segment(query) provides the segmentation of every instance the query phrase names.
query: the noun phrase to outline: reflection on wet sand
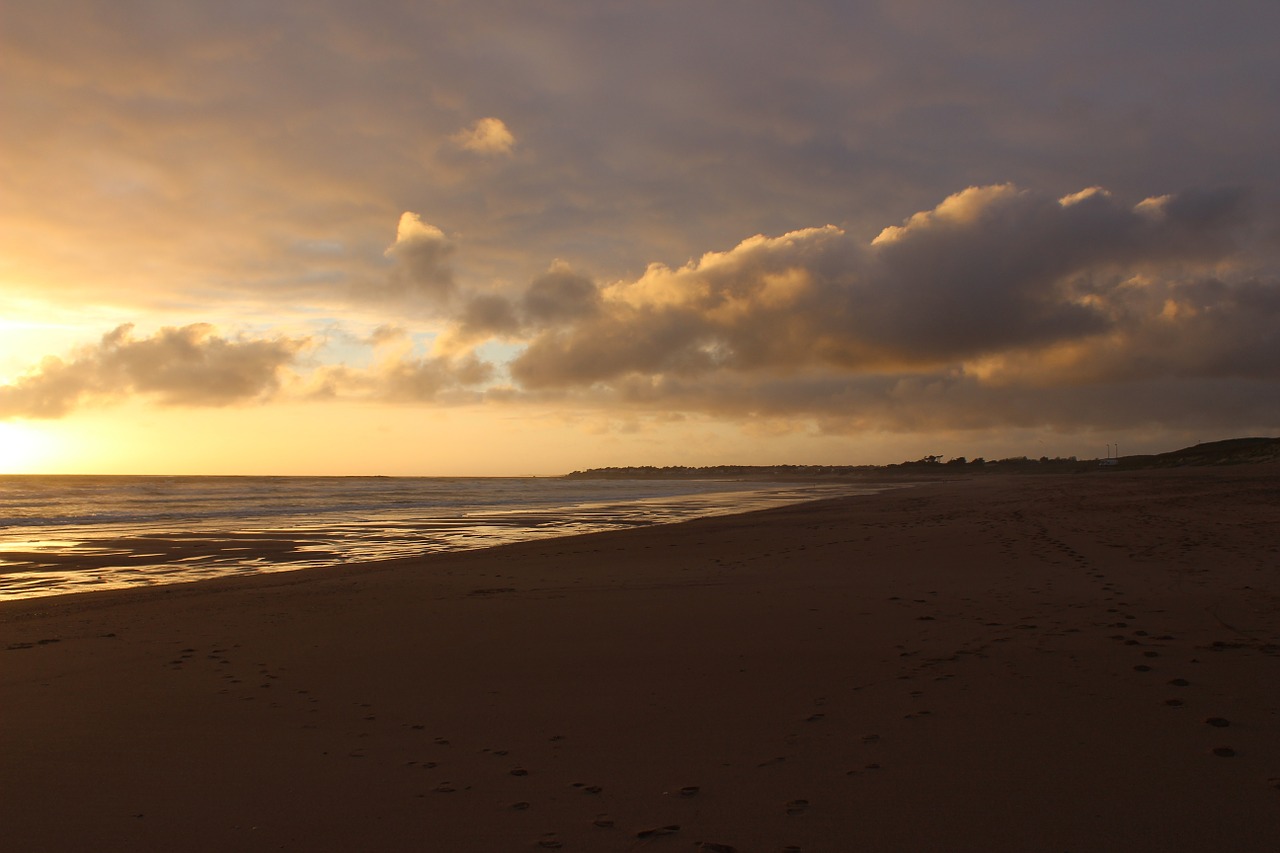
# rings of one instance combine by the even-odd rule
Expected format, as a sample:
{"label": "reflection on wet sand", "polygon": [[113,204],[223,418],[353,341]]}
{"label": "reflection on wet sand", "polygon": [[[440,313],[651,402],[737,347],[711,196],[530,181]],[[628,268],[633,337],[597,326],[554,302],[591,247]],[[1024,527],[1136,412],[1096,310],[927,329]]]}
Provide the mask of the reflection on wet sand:
{"label": "reflection on wet sand", "polygon": [[425,518],[420,511],[328,515],[322,523],[314,516],[276,517],[259,529],[220,530],[216,522],[189,522],[183,530],[165,530],[158,524],[48,527],[38,540],[27,531],[23,540],[6,541],[0,536],[0,599],[195,581],[224,576],[281,571],[409,557],[427,553],[488,547],[513,542],[665,523],[696,517],[745,511],[852,491],[851,489],[773,488],[756,492],[668,497],[636,502],[563,507],[496,509]]}

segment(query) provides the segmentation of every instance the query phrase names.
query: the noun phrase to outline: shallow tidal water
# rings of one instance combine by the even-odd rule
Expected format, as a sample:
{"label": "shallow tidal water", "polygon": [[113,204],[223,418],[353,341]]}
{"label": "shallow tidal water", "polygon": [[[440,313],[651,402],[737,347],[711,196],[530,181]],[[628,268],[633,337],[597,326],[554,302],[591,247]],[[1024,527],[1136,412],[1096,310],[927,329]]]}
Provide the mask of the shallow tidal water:
{"label": "shallow tidal water", "polygon": [[872,485],[772,483],[702,480],[571,480],[553,478],[12,476],[0,476],[0,600],[191,581],[214,577],[363,562],[496,545],[518,541],[664,523],[878,490]]}

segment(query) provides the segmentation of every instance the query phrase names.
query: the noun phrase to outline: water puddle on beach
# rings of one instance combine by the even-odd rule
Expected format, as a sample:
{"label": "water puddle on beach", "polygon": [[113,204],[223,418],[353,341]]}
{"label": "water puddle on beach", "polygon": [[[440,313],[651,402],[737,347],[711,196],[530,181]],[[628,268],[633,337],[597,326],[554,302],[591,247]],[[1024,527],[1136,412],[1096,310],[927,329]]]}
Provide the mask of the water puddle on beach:
{"label": "water puddle on beach", "polygon": [[517,503],[513,506],[404,508],[384,507],[250,518],[232,513],[223,518],[153,519],[99,523],[46,524],[40,528],[0,527],[0,600],[197,581],[211,578],[284,571],[421,556],[429,553],[484,548],[515,542],[676,522],[699,517],[739,513],[811,500],[880,491],[888,486],[837,484],[734,484],[697,493],[560,505]]}

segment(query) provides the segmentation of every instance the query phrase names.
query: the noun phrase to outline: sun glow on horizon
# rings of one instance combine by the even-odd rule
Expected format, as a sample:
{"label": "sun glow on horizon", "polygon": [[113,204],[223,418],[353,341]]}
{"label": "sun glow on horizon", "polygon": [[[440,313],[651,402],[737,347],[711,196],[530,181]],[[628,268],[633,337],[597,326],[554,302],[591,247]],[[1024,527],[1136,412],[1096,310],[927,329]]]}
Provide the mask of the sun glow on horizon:
{"label": "sun glow on horizon", "polygon": [[37,428],[22,423],[0,422],[0,474],[17,474],[44,473],[47,461],[53,456],[56,442],[52,436]]}

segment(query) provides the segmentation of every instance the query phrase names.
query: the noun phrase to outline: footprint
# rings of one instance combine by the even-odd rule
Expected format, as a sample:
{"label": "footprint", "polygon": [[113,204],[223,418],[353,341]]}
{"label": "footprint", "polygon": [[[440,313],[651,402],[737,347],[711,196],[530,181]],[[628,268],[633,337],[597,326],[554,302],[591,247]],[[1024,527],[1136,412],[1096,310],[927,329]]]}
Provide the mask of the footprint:
{"label": "footprint", "polygon": [[562,848],[563,844],[554,833],[548,833],[538,840],[537,845],[542,848],[549,849],[557,849]]}
{"label": "footprint", "polygon": [[642,839],[673,834],[680,830],[680,825],[668,825],[646,830],[642,830],[636,833],[636,837]]}
{"label": "footprint", "polygon": [[678,793],[682,797],[692,797],[698,794],[701,789],[697,786],[687,786],[680,789]]}
{"label": "footprint", "polygon": [[1212,749],[1213,754],[1219,757],[1233,757],[1237,755],[1236,751],[1229,747],[1222,746]]}
{"label": "footprint", "polygon": [[1181,678],[1176,678],[1171,680],[1167,683],[1173,686],[1185,687],[1190,685],[1190,682],[1188,680]]}
{"label": "footprint", "polygon": [[809,806],[809,801],[802,799],[796,799],[787,803],[786,808],[786,814],[789,816],[797,816],[803,814]]}

